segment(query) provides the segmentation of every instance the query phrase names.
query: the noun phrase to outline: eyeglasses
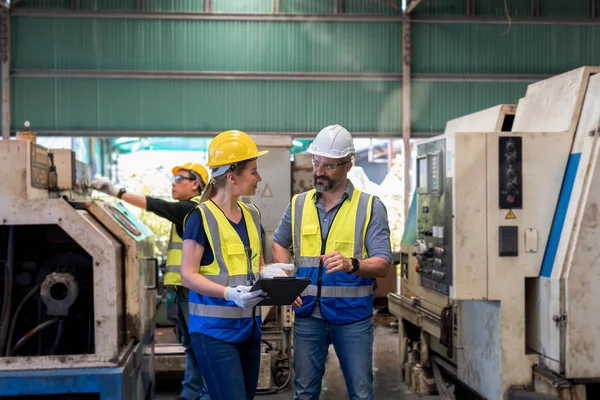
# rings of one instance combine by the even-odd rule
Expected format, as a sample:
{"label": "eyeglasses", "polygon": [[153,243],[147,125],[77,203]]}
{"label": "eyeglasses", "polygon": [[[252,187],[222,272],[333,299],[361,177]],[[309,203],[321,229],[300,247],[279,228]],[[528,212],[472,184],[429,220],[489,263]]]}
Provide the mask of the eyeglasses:
{"label": "eyeglasses", "polygon": [[315,170],[319,169],[321,167],[326,171],[333,171],[339,167],[343,165],[347,164],[351,161],[347,161],[336,164],[322,164],[315,159],[313,157],[312,162],[313,166]]}
{"label": "eyeglasses", "polygon": [[255,277],[253,272],[252,269],[252,261],[256,258],[257,254],[252,255],[252,249],[249,247],[244,246],[244,250],[246,255],[247,265],[246,281],[246,285],[250,286],[254,285],[255,281]]}
{"label": "eyeglasses", "polygon": [[196,178],[192,178],[179,175],[174,175],[172,178],[172,182],[175,183],[182,183],[183,180],[187,180],[194,181],[196,180]]}

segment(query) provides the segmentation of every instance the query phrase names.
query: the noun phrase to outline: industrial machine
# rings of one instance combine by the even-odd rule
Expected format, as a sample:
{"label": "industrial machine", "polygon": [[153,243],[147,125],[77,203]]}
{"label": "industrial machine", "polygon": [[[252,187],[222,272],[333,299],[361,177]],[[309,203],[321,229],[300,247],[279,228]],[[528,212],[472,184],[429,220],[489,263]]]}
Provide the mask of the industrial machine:
{"label": "industrial machine", "polygon": [[389,295],[390,310],[400,321],[401,356],[406,378],[418,392],[427,393],[435,380],[442,398],[452,398],[443,377],[454,379],[461,393],[457,398],[482,397],[490,399],[517,398],[537,391],[538,398],[585,399],[599,398],[600,366],[600,324],[593,315],[600,302],[600,264],[597,244],[600,240],[600,173],[598,161],[600,126],[600,67],[584,67],[530,85],[517,106],[498,106],[448,122],[445,134],[421,142],[417,147],[416,171],[417,187],[403,241],[401,292]]}
{"label": "industrial machine", "polygon": [[48,150],[31,140],[0,140],[0,258],[3,272],[0,284],[2,307],[0,326],[0,397],[48,399],[151,399],[154,394],[153,340],[156,303],[156,260],[150,257],[152,233],[119,203],[92,201],[90,195],[91,170],[88,165],[76,161],[72,150]]}

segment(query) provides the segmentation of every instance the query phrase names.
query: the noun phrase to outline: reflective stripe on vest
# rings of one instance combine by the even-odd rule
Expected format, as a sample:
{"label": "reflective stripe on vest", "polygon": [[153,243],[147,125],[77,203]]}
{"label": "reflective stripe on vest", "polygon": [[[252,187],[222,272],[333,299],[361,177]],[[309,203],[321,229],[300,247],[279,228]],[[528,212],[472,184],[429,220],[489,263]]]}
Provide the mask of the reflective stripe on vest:
{"label": "reflective stripe on vest", "polygon": [[[259,276],[259,271],[261,248],[260,232],[261,232],[260,216],[257,209],[252,205],[239,202],[246,225],[250,244],[250,272],[246,250],[238,234],[222,211],[210,200],[197,206],[201,213],[205,232],[215,258],[211,264],[200,266],[200,274],[211,281],[224,286],[247,285],[249,280],[256,280]],[[261,334],[261,328],[260,307],[250,310],[243,310],[234,303],[224,299],[206,296],[190,291],[189,304],[189,326],[190,332],[199,332],[220,340],[237,343],[245,340],[253,333],[258,339]]]}
{"label": "reflective stripe on vest", "polygon": [[[165,269],[166,271],[164,278],[164,284],[167,285],[181,286],[180,265],[181,267],[183,241],[181,237],[178,235],[175,224],[172,224],[170,233],[170,237],[167,252],[167,257]],[[201,196],[194,196],[189,200],[199,204]]]}
{"label": "reflective stripe on vest", "polygon": [[[353,298],[358,297],[363,297],[371,295],[373,293],[373,289],[372,285],[368,286],[323,286],[321,289],[321,298],[330,297],[349,297]],[[318,287],[315,285],[310,285],[303,291],[302,296],[317,296]]]}
{"label": "reflective stripe on vest", "polygon": [[[318,257],[321,253],[323,244],[318,211],[315,204],[315,190],[294,196],[292,203],[292,213],[293,247],[296,257],[297,277],[310,277],[312,281],[302,294],[303,305],[295,309],[298,316],[306,316],[310,315],[317,299],[319,299],[322,315],[329,322],[336,324],[348,324],[372,316],[372,305],[374,293],[373,285],[374,279],[364,278],[344,272],[325,274],[322,264]],[[365,245],[366,229],[370,220],[373,197],[354,188],[353,195],[343,201],[335,216],[326,239],[324,255],[333,251],[339,251],[344,257],[362,259],[369,258]],[[321,281],[319,284],[319,274],[321,270]]]}
{"label": "reflective stripe on vest", "polygon": [[242,308],[238,307],[221,306],[191,303],[189,306],[189,313],[198,316],[206,317],[225,318],[252,318],[253,314],[253,309],[246,310]]}

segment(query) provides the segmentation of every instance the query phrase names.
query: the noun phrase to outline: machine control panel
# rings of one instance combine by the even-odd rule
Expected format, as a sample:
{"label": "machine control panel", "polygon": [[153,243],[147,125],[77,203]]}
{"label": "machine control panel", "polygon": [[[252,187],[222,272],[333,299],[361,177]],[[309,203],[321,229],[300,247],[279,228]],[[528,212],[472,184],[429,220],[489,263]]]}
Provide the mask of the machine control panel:
{"label": "machine control panel", "polygon": [[452,191],[451,178],[446,177],[444,166],[446,161],[446,139],[441,139],[436,141],[424,143],[418,146],[417,157],[417,237],[416,248],[412,255],[418,260],[414,268],[420,277],[420,282],[422,286],[440,293],[449,295],[449,288],[452,283],[452,252],[451,248],[452,204]]}
{"label": "machine control panel", "polygon": [[522,209],[522,137],[517,137],[504,136],[499,138],[499,209]]}

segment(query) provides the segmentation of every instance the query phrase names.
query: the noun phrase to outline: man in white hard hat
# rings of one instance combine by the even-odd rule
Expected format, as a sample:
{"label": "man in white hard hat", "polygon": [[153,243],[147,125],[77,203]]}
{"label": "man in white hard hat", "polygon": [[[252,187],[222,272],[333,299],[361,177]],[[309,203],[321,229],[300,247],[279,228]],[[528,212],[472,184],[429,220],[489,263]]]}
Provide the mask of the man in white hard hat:
{"label": "man in white hard hat", "polygon": [[373,349],[373,303],[375,278],[386,276],[392,261],[389,226],[385,207],[378,198],[355,189],[347,177],[352,165],[354,150],[352,135],[340,125],[331,125],[320,131],[307,151],[313,155],[314,189],[294,196],[274,234],[273,245],[273,256],[276,262],[290,263],[290,247],[294,252],[297,277],[311,278],[311,284],[295,302],[294,343],[294,400],[319,399],[326,354],[330,343],[335,348],[351,399],[373,399],[372,353]]}

